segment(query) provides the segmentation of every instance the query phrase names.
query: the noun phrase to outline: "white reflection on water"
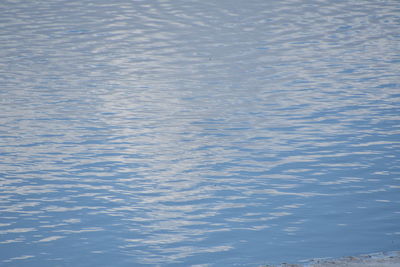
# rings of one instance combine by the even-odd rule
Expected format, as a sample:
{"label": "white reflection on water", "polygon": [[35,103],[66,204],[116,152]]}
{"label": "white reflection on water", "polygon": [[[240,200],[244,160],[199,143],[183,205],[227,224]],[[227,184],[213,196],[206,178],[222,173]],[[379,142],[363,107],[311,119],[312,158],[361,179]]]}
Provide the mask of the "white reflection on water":
{"label": "white reflection on water", "polygon": [[124,1],[52,1],[5,1],[1,2],[0,59],[0,262],[33,266],[75,265],[124,266],[160,265],[181,266],[199,265],[228,266],[239,264],[250,266],[316,257],[339,256],[399,248],[399,121],[399,3],[395,1],[261,1]]}

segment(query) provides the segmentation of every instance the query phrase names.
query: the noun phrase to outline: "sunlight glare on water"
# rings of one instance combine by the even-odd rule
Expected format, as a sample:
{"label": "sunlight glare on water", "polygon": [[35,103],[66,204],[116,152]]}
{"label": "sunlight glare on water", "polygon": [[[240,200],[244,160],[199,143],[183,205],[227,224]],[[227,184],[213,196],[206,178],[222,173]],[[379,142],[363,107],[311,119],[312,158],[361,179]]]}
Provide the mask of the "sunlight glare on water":
{"label": "sunlight glare on water", "polygon": [[400,249],[400,82],[400,2],[395,0],[347,1],[295,0],[273,1],[182,1],[154,0],[148,1],[2,0],[0,7],[0,266],[257,266],[268,263],[295,262],[315,257],[333,257]]}

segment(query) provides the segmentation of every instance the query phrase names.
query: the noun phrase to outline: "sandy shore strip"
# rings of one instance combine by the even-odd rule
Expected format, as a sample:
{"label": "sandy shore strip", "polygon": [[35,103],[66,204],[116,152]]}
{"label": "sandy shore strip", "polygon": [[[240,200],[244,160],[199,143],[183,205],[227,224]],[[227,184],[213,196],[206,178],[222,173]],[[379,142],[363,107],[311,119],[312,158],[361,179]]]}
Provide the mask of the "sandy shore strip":
{"label": "sandy shore strip", "polygon": [[385,252],[369,254],[356,256],[352,256],[335,259],[315,259],[308,261],[304,264],[294,264],[284,263],[276,266],[268,265],[264,267],[400,267],[400,251],[394,251],[390,252]]}

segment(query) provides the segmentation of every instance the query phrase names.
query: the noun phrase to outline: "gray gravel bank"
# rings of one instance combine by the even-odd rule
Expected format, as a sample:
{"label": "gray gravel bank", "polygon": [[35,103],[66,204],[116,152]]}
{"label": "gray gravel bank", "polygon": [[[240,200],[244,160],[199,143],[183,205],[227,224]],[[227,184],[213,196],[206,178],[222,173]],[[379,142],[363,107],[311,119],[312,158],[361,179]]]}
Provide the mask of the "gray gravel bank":
{"label": "gray gravel bank", "polygon": [[368,254],[366,255],[352,256],[335,259],[315,259],[308,262],[304,264],[292,264],[284,263],[275,267],[400,267],[400,251],[393,251],[391,252],[387,252]]}

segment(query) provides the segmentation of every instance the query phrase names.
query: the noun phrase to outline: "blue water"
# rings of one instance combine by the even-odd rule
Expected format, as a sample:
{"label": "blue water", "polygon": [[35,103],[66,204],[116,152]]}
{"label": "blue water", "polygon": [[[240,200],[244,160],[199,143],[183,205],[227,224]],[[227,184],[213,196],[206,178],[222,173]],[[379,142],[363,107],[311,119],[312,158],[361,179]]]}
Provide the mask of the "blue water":
{"label": "blue water", "polygon": [[1,0],[0,8],[0,266],[255,266],[285,262],[297,262],[317,257],[333,257],[400,249],[400,2],[396,0],[344,1],[297,0],[201,1],[167,0],[133,1]]}

